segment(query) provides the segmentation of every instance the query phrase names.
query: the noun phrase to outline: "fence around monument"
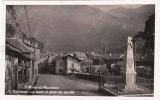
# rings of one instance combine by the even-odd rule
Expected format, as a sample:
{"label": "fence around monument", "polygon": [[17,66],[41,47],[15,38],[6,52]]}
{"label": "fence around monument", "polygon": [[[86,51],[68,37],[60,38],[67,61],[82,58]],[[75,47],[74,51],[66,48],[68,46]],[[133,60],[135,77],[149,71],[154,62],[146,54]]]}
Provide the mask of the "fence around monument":
{"label": "fence around monument", "polygon": [[125,84],[125,83],[121,76],[107,76],[109,77],[105,77],[105,83],[103,85],[105,88],[113,92],[118,95],[139,95],[137,94],[144,95],[142,94],[146,95],[149,94],[153,94],[154,82],[154,80],[153,79],[141,78],[140,77],[136,78],[136,81],[137,89],[132,91],[126,91],[124,90]]}
{"label": "fence around monument", "polygon": [[152,91],[153,91],[154,87],[154,80],[153,79],[141,78],[137,78],[136,80],[136,84],[139,86],[143,86],[143,87]]}

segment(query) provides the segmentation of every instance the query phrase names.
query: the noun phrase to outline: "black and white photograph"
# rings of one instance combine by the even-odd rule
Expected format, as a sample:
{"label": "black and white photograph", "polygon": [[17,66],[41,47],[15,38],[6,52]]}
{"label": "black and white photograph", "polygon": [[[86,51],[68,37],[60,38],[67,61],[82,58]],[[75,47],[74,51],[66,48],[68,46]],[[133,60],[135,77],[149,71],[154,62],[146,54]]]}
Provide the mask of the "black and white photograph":
{"label": "black and white photograph", "polygon": [[110,5],[6,5],[5,26],[5,95],[35,95],[58,96],[99,96],[106,97],[110,96],[152,97],[154,96],[155,64],[154,65],[155,43],[155,4],[112,4]]}

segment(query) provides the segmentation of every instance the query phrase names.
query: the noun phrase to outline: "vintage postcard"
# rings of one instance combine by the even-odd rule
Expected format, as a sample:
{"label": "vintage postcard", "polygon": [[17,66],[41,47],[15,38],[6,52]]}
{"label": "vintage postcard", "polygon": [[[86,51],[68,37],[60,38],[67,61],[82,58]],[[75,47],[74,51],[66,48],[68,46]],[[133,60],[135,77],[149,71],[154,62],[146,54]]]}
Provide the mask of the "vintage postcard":
{"label": "vintage postcard", "polygon": [[17,96],[21,95],[34,96],[74,96],[107,97],[138,97],[153,98],[157,97],[155,86],[156,79],[155,72],[155,20],[156,13],[155,12],[155,4],[124,4],[90,5],[37,5],[29,4],[31,5],[6,4],[5,7],[4,35],[5,41],[5,53],[4,80],[4,96],[12,95]]}

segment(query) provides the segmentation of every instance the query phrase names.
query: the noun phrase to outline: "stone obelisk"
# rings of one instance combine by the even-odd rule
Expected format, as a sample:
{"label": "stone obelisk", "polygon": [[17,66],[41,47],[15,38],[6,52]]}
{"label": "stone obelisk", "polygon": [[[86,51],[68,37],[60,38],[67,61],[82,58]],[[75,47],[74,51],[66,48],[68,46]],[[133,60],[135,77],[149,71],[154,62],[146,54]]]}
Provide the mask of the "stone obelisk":
{"label": "stone obelisk", "polygon": [[125,53],[124,63],[123,70],[123,76],[125,81],[125,85],[124,90],[130,90],[128,91],[136,90],[137,86],[136,88],[136,73],[134,64],[134,60],[133,49],[132,37],[128,37],[127,45],[127,49]]}

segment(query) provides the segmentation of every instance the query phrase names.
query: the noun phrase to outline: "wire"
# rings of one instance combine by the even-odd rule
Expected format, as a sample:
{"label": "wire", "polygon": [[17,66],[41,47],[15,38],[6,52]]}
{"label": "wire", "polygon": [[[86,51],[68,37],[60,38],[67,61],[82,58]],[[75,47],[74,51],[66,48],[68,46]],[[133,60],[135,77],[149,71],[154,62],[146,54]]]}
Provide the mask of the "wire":
{"label": "wire", "polygon": [[26,17],[28,30],[30,37],[31,37],[30,27],[28,17],[26,6],[25,4],[24,7]]}

